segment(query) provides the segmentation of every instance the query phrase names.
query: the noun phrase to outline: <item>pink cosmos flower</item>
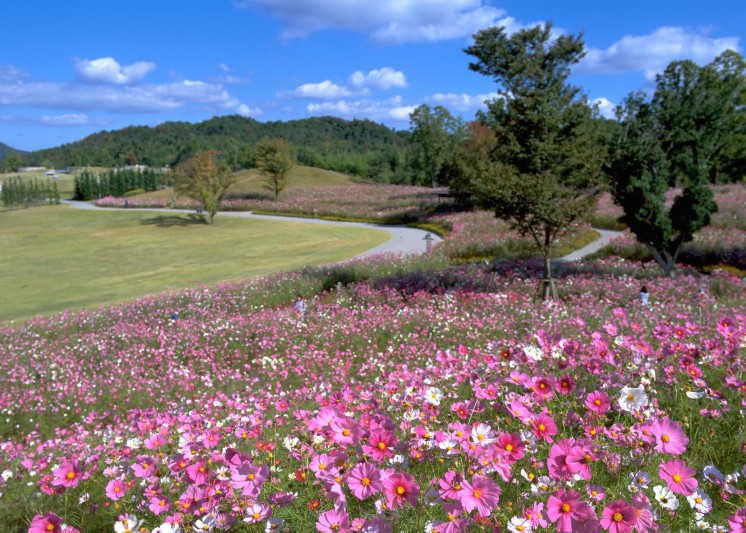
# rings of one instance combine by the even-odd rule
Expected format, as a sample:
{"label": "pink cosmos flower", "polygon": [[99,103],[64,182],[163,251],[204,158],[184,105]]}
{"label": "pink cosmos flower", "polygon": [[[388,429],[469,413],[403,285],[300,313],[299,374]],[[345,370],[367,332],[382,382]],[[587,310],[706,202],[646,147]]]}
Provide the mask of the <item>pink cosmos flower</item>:
{"label": "pink cosmos flower", "polygon": [[271,514],[272,510],[270,506],[266,504],[254,502],[254,503],[249,504],[245,511],[243,521],[250,524],[258,523],[268,518]]}
{"label": "pink cosmos flower", "polygon": [[653,422],[649,428],[650,432],[656,439],[656,444],[655,449],[660,452],[673,454],[674,455],[682,455],[686,450],[689,440],[686,434],[678,423],[670,420],[667,417]]}
{"label": "pink cosmos flower", "polygon": [[255,497],[259,495],[264,482],[269,474],[269,469],[266,464],[258,467],[249,461],[244,461],[237,467],[232,468],[231,485],[235,490],[242,490],[242,495]]}
{"label": "pink cosmos flower", "polygon": [[607,393],[599,391],[593,391],[586,396],[585,405],[591,412],[602,415],[609,411],[611,407],[611,400]]}
{"label": "pink cosmos flower", "polygon": [[200,460],[186,468],[187,479],[192,483],[196,485],[203,485],[207,482],[209,471],[205,460]]}
{"label": "pink cosmos flower", "polygon": [[547,461],[547,467],[550,477],[557,480],[572,480],[572,472],[567,463],[567,457],[572,451],[574,444],[574,438],[562,439],[552,445]]}
{"label": "pink cosmos flower", "polygon": [[82,467],[78,460],[73,459],[64,462],[53,471],[54,477],[50,485],[59,486],[70,488],[77,486],[83,476]]}
{"label": "pink cosmos flower", "polygon": [[468,518],[457,518],[463,513],[463,509],[460,503],[456,502],[454,503],[444,503],[443,508],[446,513],[447,520],[438,524],[433,527],[433,531],[440,533],[458,533],[465,530],[469,523]]}
{"label": "pink cosmos flower", "polygon": [[389,457],[393,457],[394,453],[392,448],[397,444],[395,435],[390,431],[383,429],[372,430],[367,443],[362,446],[363,451],[375,461],[380,462]]}
{"label": "pink cosmos flower", "polygon": [[150,498],[149,503],[149,509],[156,515],[169,511],[171,503],[168,497],[161,495],[155,495]]}
{"label": "pink cosmos flower", "polygon": [[62,533],[62,518],[55,514],[50,512],[43,515],[36,515],[32,520],[27,533]]}
{"label": "pink cosmos flower", "polygon": [[554,393],[554,384],[552,379],[545,377],[534,377],[532,381],[532,388],[534,395],[537,399],[542,401],[550,399]]}
{"label": "pink cosmos flower", "polygon": [[353,495],[359,499],[363,500],[380,491],[383,487],[380,471],[375,467],[371,465],[363,463],[359,463],[350,470],[347,476],[347,483]]}
{"label": "pink cosmos flower", "polygon": [[351,531],[349,517],[346,512],[334,510],[324,512],[320,515],[316,523],[316,530],[323,533],[339,533]]}
{"label": "pink cosmos flower", "polygon": [[500,433],[495,444],[503,452],[505,457],[508,461],[511,464],[521,459],[524,455],[523,451],[526,446],[518,433]]}
{"label": "pink cosmos flower", "polygon": [[532,417],[532,426],[535,436],[544,440],[549,443],[553,442],[553,437],[557,432],[557,427],[552,417],[547,414],[546,411],[542,411],[542,412]]}
{"label": "pink cosmos flower", "polygon": [[210,449],[214,448],[218,446],[220,442],[220,435],[218,431],[210,429],[212,430],[207,430],[204,434],[201,439],[203,444],[206,449]]}
{"label": "pink cosmos flower", "polygon": [[728,521],[730,528],[729,533],[746,533],[746,507],[741,507],[735,514],[728,517]]}
{"label": "pink cosmos flower", "polygon": [[559,533],[572,533],[580,531],[600,531],[601,526],[593,510],[586,502],[580,501],[580,494],[573,490],[560,489],[556,494],[550,496],[547,505],[547,514],[552,523],[556,523],[556,528]]}
{"label": "pink cosmos flower", "polygon": [[475,508],[480,516],[485,517],[490,516],[491,513],[497,506],[501,492],[500,488],[491,478],[483,476],[475,475],[470,482],[464,480],[461,484],[461,488],[458,493],[459,499],[465,511],[470,513]]}
{"label": "pink cosmos flower", "polygon": [[634,495],[632,499],[632,504],[635,508],[637,513],[637,520],[635,526],[637,533],[641,533],[654,532],[658,530],[658,524],[656,524],[654,515],[651,510],[650,500],[641,492]]}
{"label": "pink cosmos flower", "polygon": [[452,470],[447,471],[442,478],[438,480],[439,488],[439,496],[443,499],[458,499],[458,493],[461,489],[461,484],[463,481],[462,475]]}
{"label": "pink cosmos flower", "polygon": [[694,469],[687,466],[685,462],[677,459],[673,459],[659,465],[659,476],[667,483],[668,487],[672,492],[688,496],[698,487],[698,482],[693,476],[697,473]]}
{"label": "pink cosmos flower", "polygon": [[637,522],[637,513],[636,509],[624,500],[617,500],[610,503],[604,508],[600,522],[603,527],[607,529],[610,533],[625,533],[631,531]]}
{"label": "pink cosmos flower", "polygon": [[157,461],[153,458],[149,456],[138,456],[132,466],[133,472],[136,477],[147,479],[157,475]]}
{"label": "pink cosmos flower", "polygon": [[393,473],[383,483],[383,488],[388,508],[393,509],[401,508],[405,502],[415,507],[419,494],[419,486],[413,476],[407,473]]}
{"label": "pink cosmos flower", "polygon": [[347,417],[343,417],[332,421],[329,426],[331,433],[331,437],[334,442],[345,445],[353,445],[357,444],[362,432],[360,425],[355,421]]}
{"label": "pink cosmos flower", "polygon": [[119,479],[115,479],[108,482],[105,491],[106,496],[111,499],[116,501],[123,497],[127,491],[128,487],[126,483]]}
{"label": "pink cosmos flower", "polygon": [[530,520],[532,525],[536,527],[546,528],[548,524],[547,520],[544,517],[543,509],[545,504],[541,502],[534,501],[530,508],[524,508],[523,515],[526,519]]}

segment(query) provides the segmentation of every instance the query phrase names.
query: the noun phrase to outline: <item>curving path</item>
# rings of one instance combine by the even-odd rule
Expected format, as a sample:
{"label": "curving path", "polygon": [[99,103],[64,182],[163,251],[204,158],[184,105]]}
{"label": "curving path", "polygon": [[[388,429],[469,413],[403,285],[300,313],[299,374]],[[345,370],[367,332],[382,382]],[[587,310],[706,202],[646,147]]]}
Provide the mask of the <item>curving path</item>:
{"label": "curving path", "polygon": [[[362,257],[382,253],[424,253],[428,247],[425,237],[430,236],[432,245],[442,240],[437,234],[428,231],[402,226],[395,226],[325,220],[309,218],[254,214],[247,211],[220,211],[217,215],[228,217],[249,218],[313,224],[376,229],[388,232],[390,236],[389,240],[355,257]],[[62,200],[62,203],[79,209],[92,210],[102,210],[121,211],[123,208],[109,207],[101,207],[89,202]],[[182,210],[166,208],[135,208],[142,211],[194,213],[194,210]]]}
{"label": "curving path", "polygon": [[[424,253],[427,249],[426,236],[431,236],[431,246],[442,240],[437,234],[423,230],[401,226],[380,225],[350,222],[332,221],[320,219],[253,214],[247,211],[220,211],[219,216],[300,222],[309,224],[330,225],[376,229],[387,231],[390,235],[390,240],[355,257],[362,257],[382,253]],[[599,239],[555,261],[560,262],[569,262],[578,260],[599,250],[623,233],[615,231],[595,229],[600,235]],[[121,211],[123,208],[115,208],[99,207],[92,203],[62,199],[62,203],[79,209],[96,210],[112,210]],[[163,212],[180,212],[193,213],[193,210],[181,210],[166,208],[136,208],[140,210]]]}
{"label": "curving path", "polygon": [[604,247],[614,239],[622,235],[622,232],[616,231],[598,229],[594,228],[594,231],[598,232],[600,236],[598,239],[583,247],[563,257],[556,259],[559,262],[569,262],[578,260],[596,252]]}

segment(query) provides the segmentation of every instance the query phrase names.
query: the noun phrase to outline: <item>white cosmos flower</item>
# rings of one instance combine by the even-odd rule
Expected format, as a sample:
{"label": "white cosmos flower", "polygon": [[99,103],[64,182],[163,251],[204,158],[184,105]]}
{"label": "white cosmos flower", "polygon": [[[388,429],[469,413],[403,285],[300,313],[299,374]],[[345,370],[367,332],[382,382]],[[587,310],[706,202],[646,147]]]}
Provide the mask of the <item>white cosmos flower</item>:
{"label": "white cosmos flower", "polygon": [[629,412],[636,411],[648,404],[648,399],[643,387],[642,386],[636,387],[632,387],[624,386],[621,391],[621,395],[619,399],[619,404],[621,409]]}
{"label": "white cosmos flower", "polygon": [[697,488],[691,495],[687,496],[687,500],[690,505],[697,513],[706,514],[712,510],[712,500],[701,488]]}
{"label": "white cosmos flower", "polygon": [[698,399],[703,397],[705,393],[703,392],[705,391],[688,391],[685,393],[688,398],[693,399]]}
{"label": "white cosmos flower", "polygon": [[444,395],[442,391],[435,387],[429,387],[426,391],[424,400],[425,402],[436,406],[440,405],[442,399]]}
{"label": "white cosmos flower", "polygon": [[652,489],[654,490],[655,498],[660,504],[663,507],[670,510],[676,510],[679,506],[679,502],[674,493],[667,487],[661,485],[657,485]]}

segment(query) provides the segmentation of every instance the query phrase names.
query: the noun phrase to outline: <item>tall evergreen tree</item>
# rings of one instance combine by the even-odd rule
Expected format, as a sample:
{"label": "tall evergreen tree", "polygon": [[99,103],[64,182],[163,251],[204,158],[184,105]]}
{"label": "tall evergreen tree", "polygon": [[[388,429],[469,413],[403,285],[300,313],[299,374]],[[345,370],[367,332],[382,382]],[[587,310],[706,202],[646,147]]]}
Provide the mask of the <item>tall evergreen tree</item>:
{"label": "tall evergreen tree", "polygon": [[550,255],[557,238],[594,206],[596,194],[600,191],[600,171],[604,153],[597,142],[592,125],[592,110],[578,89],[567,82],[571,67],[586,54],[581,36],[565,35],[553,39],[551,22],[507,35],[504,27],[495,27],[483,30],[474,35],[474,44],[464,51],[477,60],[468,65],[471,70],[491,77],[498,83],[501,97],[490,102],[488,114],[482,118],[494,132],[495,142],[489,154],[489,163],[482,165],[476,185],[474,179],[464,181],[472,184],[470,193],[480,204],[491,209],[520,233],[532,238],[544,256],[544,298],[549,297],[553,286]]}
{"label": "tall evergreen tree", "polygon": [[744,75],[746,64],[735,52],[727,51],[709,64],[701,67],[690,61],[674,61],[656,79],[656,90],[649,101],[643,93],[630,94],[617,111],[622,128],[612,149],[607,171],[612,179],[612,190],[615,200],[624,210],[622,220],[648,249],[666,275],[673,275],[677,259],[683,244],[692,240],[696,232],[710,223],[711,214],[717,210],[712,190],[708,186],[716,177],[719,162],[727,151],[733,136],[742,125],[742,100],[746,79]]}

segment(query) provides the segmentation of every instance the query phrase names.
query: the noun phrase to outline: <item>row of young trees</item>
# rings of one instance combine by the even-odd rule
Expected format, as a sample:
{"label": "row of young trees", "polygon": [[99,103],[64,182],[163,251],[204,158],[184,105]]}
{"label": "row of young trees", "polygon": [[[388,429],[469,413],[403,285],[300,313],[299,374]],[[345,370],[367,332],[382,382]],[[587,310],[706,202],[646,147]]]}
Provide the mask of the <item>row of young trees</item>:
{"label": "row of young trees", "polygon": [[[618,121],[608,129],[599,129],[585,95],[567,82],[571,67],[586,54],[581,35],[564,35],[553,39],[551,23],[507,34],[504,28],[489,28],[474,34],[474,43],[464,51],[475,59],[468,68],[493,78],[498,84],[500,97],[488,103],[488,111],[470,126],[468,139],[451,150],[451,156],[441,163],[437,180],[450,186],[453,193],[491,210],[524,235],[532,237],[545,257],[545,298],[551,287],[550,251],[558,236],[593,207],[597,195],[608,186],[624,212],[623,220],[642,243],[646,245],[666,274],[671,275],[681,246],[692,239],[695,232],[707,225],[716,207],[710,185],[725,168],[736,173],[746,133],[746,65],[739,54],[729,50],[702,68],[690,61],[676,61],[657,77],[656,90],[651,99],[640,93],[631,94],[617,110]],[[424,130],[416,112],[412,117],[414,131]],[[678,187],[672,203],[666,197],[672,187]]]}
{"label": "row of young trees", "polygon": [[0,198],[6,209],[16,209],[33,207],[43,205],[59,204],[60,200],[60,195],[56,181],[52,179],[26,178],[18,176],[7,178],[2,182],[1,187]]}
{"label": "row of young trees", "polygon": [[75,177],[74,188],[74,199],[85,201],[93,200],[106,196],[112,196],[121,197],[130,191],[139,190],[148,192],[163,189],[166,185],[165,173],[160,170],[146,168],[144,169],[111,169],[101,173],[96,173],[89,170],[85,170]]}

